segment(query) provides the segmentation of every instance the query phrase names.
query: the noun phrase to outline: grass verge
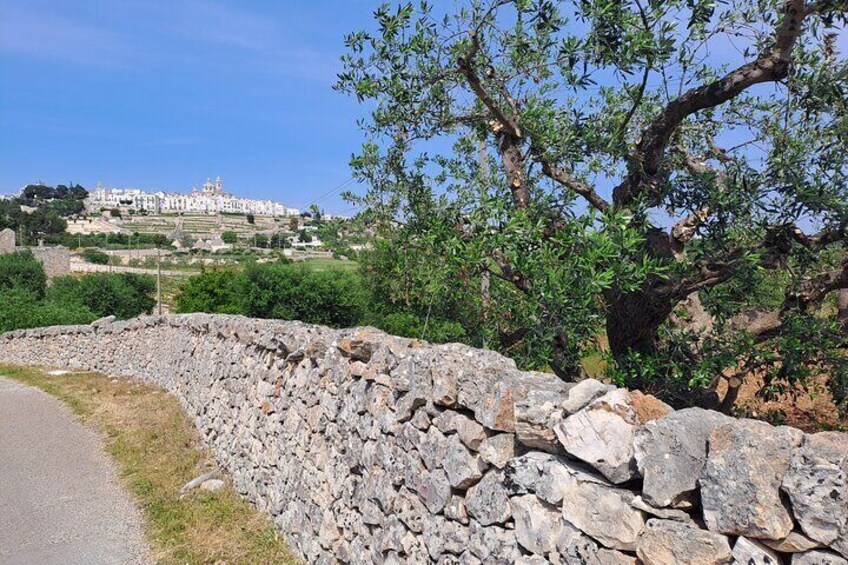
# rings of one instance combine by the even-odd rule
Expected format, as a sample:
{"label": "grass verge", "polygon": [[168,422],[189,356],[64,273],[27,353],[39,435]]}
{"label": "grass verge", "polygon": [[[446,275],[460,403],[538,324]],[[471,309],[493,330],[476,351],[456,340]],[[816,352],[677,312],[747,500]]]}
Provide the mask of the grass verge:
{"label": "grass verge", "polygon": [[156,387],[122,378],[110,378],[91,372],[52,377],[43,369],[0,366],[0,374],[44,390],[68,404],[81,420],[101,432],[108,452],[115,462],[122,482],[134,495],[146,518],[146,531],[152,557],[156,563],[167,564],[247,563],[254,564],[298,563],[268,517],[254,509],[227,485],[223,490],[212,492],[196,489],[180,499],[179,490],[185,483],[208,470],[212,457],[201,445],[198,435],[176,399]]}

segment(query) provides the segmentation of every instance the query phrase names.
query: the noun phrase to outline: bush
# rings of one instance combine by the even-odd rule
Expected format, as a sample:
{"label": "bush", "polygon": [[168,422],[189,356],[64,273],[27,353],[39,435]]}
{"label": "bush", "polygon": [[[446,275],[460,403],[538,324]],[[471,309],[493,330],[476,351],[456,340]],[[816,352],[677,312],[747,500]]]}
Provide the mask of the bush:
{"label": "bush", "polygon": [[28,251],[20,251],[15,253],[0,255],[0,290],[22,289],[39,298],[45,295],[47,280],[42,264]]}
{"label": "bush", "polygon": [[43,300],[33,293],[21,287],[0,291],[0,331],[8,331],[12,330],[46,326],[89,323],[99,317],[83,305],[76,302],[64,302],[52,300]]}
{"label": "bush", "polygon": [[239,280],[240,274],[230,270],[216,270],[205,272],[188,280],[175,298],[176,311],[181,313],[198,312],[236,314],[241,313],[238,297]]}
{"label": "bush", "polygon": [[364,312],[364,295],[357,276],[348,272],[331,270],[316,272],[301,266],[286,264],[268,264],[264,265],[250,265],[244,272],[240,298],[244,315],[253,317],[295,320],[337,327],[356,326],[362,320]]}
{"label": "bush", "polygon": [[155,289],[155,280],[151,276],[126,273],[119,274],[93,274],[80,277],[60,277],[54,280],[47,294],[47,300],[59,303],[75,303],[83,305],[98,317],[113,315],[120,319],[128,319],[151,311],[156,304],[152,296]]}
{"label": "bush", "polygon": [[238,238],[237,233],[233,231],[224,231],[221,235],[221,239],[224,243],[231,244],[235,244]]}
{"label": "bush", "polygon": [[88,248],[81,252],[81,257],[87,262],[95,264],[105,265],[109,263],[110,259],[109,255],[97,249],[92,248]]}
{"label": "bush", "polygon": [[176,297],[177,312],[236,313],[252,317],[294,320],[337,327],[355,326],[362,322],[365,312],[365,302],[359,278],[355,273],[332,270],[317,272],[304,267],[287,263],[267,264],[251,263],[241,272],[226,270],[206,272],[189,280]]}
{"label": "bush", "polygon": [[466,331],[459,323],[447,320],[423,318],[411,312],[402,312],[394,312],[381,316],[373,315],[367,324],[377,327],[390,334],[399,336],[426,340],[437,343],[460,342],[467,342],[468,338]]}

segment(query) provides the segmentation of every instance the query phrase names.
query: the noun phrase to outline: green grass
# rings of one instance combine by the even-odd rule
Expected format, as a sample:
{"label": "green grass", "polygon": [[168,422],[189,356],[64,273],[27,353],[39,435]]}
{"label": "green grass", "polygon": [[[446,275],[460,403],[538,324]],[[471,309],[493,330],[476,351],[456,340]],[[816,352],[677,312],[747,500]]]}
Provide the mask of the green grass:
{"label": "green grass", "polygon": [[0,366],[0,374],[42,389],[68,404],[83,422],[96,428],[103,436],[106,448],[118,467],[121,481],[135,497],[145,516],[147,538],[154,562],[167,565],[204,564],[210,563],[243,564],[298,563],[268,517],[254,509],[229,486],[219,492],[193,491],[181,499],[178,491],[185,483],[208,470],[211,455],[201,447],[200,439],[176,399],[156,387],[122,378],[115,379],[92,373],[52,376],[40,369]]}

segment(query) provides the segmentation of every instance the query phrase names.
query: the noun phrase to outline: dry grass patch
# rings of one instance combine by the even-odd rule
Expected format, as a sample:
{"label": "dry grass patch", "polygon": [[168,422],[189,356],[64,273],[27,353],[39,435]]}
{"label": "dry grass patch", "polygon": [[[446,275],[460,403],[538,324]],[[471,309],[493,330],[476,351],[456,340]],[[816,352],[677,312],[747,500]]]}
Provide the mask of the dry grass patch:
{"label": "dry grass patch", "polygon": [[210,469],[211,455],[202,447],[198,435],[176,399],[156,387],[122,378],[111,378],[91,373],[51,376],[41,369],[0,366],[0,374],[42,389],[66,402],[86,424],[93,425],[103,435],[107,450],[114,459],[122,481],[135,496],[146,517],[147,535],[153,558],[161,564],[256,564],[297,563],[268,517],[254,509],[229,486],[220,491],[210,492],[196,489],[180,499],[179,490],[187,482]]}

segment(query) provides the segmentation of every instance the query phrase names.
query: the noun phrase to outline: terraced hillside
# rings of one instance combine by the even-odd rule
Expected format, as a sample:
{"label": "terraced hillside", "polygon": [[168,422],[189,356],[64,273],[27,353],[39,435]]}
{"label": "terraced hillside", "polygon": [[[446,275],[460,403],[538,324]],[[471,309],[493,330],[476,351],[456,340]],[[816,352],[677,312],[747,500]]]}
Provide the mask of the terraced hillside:
{"label": "terraced hillside", "polygon": [[124,221],[124,227],[132,232],[145,233],[157,233],[172,234],[178,227],[185,233],[197,237],[206,237],[226,231],[233,231],[242,236],[265,232],[287,231],[289,226],[289,218],[255,217],[255,224],[248,224],[246,216],[234,215],[209,215],[200,214],[183,216],[169,215],[132,216]]}

